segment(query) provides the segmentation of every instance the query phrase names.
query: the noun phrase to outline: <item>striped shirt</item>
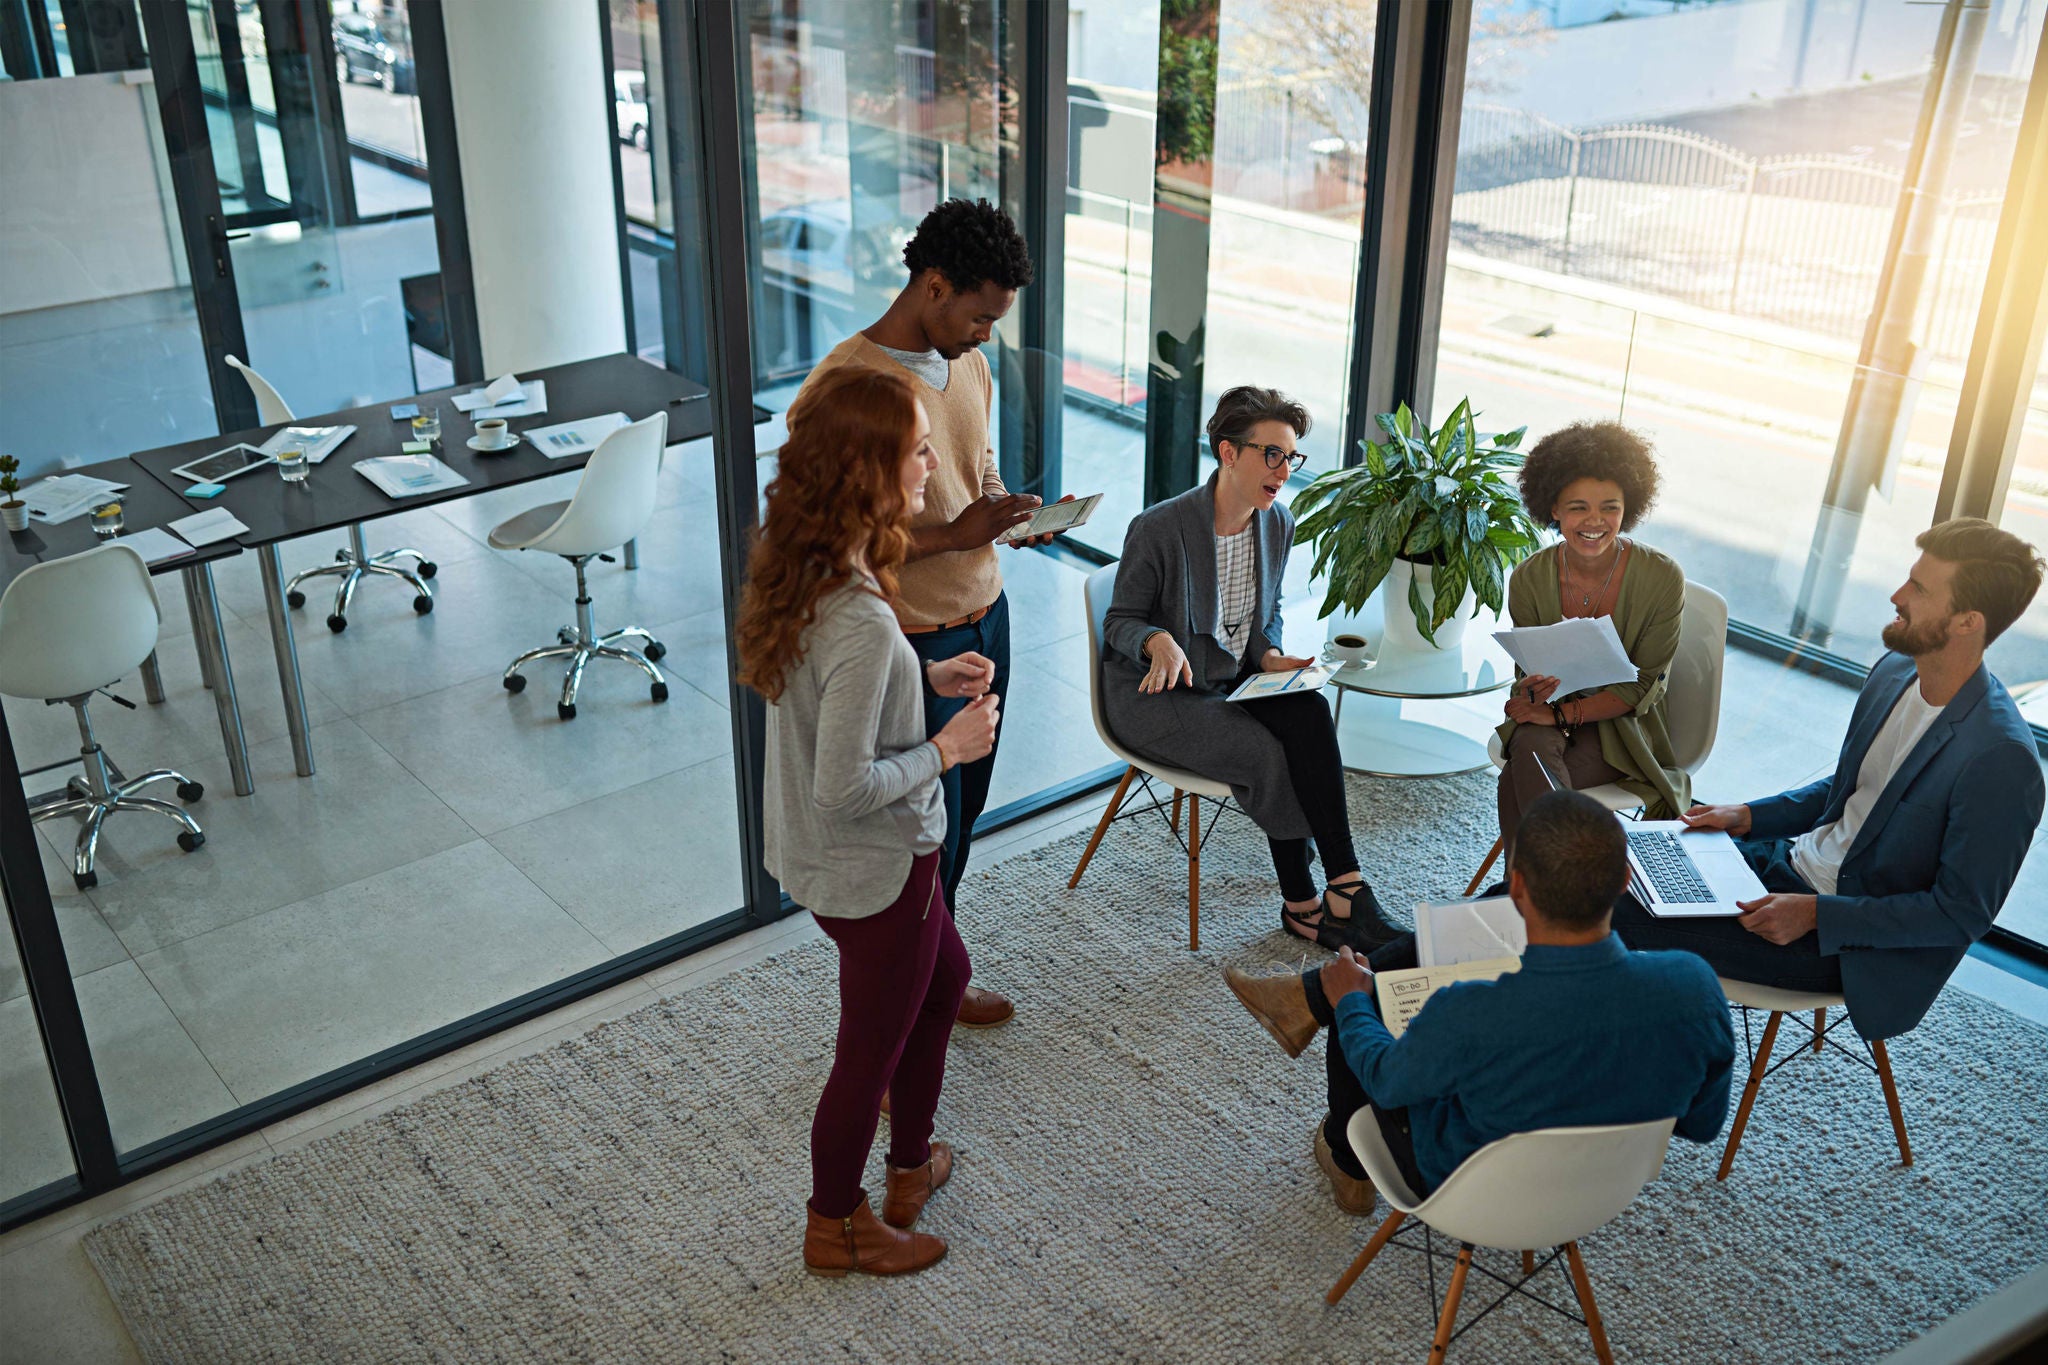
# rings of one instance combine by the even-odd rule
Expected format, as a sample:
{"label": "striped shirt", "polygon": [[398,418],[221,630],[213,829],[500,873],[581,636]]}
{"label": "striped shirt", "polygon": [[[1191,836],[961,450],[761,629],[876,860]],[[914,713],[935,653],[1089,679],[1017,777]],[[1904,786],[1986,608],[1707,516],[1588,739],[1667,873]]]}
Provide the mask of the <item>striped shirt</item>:
{"label": "striped shirt", "polygon": [[1250,634],[1257,605],[1256,543],[1248,523],[1245,528],[1234,535],[1216,537],[1216,574],[1219,596],[1218,639],[1231,656],[1241,662]]}

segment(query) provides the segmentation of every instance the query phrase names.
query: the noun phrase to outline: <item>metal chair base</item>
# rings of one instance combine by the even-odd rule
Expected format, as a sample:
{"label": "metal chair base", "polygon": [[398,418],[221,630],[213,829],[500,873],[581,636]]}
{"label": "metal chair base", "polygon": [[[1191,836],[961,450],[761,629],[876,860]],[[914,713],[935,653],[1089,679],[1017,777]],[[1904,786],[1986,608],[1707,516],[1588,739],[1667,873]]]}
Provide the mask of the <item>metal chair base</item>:
{"label": "metal chair base", "polygon": [[[568,661],[557,706],[559,718],[569,720],[575,718],[577,698],[585,668],[593,659],[607,659],[629,663],[641,669],[650,681],[650,699],[658,704],[668,700],[670,687],[655,661],[664,656],[666,648],[646,629],[631,625],[601,636],[596,634],[592,601],[587,590],[586,567],[588,560],[597,556],[566,556],[577,574],[577,625],[558,629],[556,644],[533,649],[517,657],[504,671],[500,681],[508,692],[522,692],[527,680],[520,672],[526,665],[545,659],[561,658]],[[646,641],[645,651],[626,647],[619,642],[632,638]]]}
{"label": "metal chair base", "polygon": [[[345,629],[348,608],[361,581],[371,575],[384,575],[401,579],[414,589],[414,611],[425,615],[433,609],[432,579],[438,567],[416,548],[400,547],[371,556],[359,525],[349,527],[350,545],[335,552],[335,563],[309,569],[293,576],[287,584],[286,599],[293,608],[304,606],[305,596],[299,586],[309,580],[334,574],[341,577],[327,625],[336,632]],[[395,561],[408,557],[417,562],[417,570],[404,568]]]}
{"label": "metal chair base", "polygon": [[204,844],[205,835],[199,824],[182,808],[170,802],[138,795],[144,788],[160,782],[174,782],[180,799],[194,802],[203,796],[203,787],[179,771],[163,767],[128,779],[106,756],[94,737],[86,707],[87,696],[66,699],[75,709],[83,741],[80,754],[84,775],[71,779],[61,791],[32,799],[29,810],[33,823],[75,815],[84,821],[73,851],[74,881],[82,891],[96,884],[96,849],[107,817],[120,811],[152,813],[175,821],[183,827],[178,836],[179,846],[189,853]]}

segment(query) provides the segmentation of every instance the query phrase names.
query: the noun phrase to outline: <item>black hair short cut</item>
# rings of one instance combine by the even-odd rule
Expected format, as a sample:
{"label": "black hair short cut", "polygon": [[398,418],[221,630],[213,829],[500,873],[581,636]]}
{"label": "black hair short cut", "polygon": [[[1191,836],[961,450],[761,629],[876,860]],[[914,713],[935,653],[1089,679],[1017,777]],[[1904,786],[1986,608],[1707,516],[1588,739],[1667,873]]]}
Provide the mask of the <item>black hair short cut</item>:
{"label": "black hair short cut", "polygon": [[970,294],[989,282],[1009,290],[1019,290],[1032,283],[1033,271],[1027,245],[1010,218],[987,200],[950,199],[936,206],[924,217],[903,252],[903,260],[913,279],[927,269],[937,269],[955,291]]}
{"label": "black hair short cut", "polygon": [[1554,510],[1561,493],[1571,483],[1584,477],[1610,481],[1621,487],[1624,504],[1622,531],[1632,530],[1654,503],[1660,481],[1649,441],[1630,429],[1614,421],[1576,422],[1542,437],[1529,452],[1518,479],[1524,506],[1539,525],[1555,525]]}
{"label": "black hair short cut", "polygon": [[1626,886],[1628,878],[1626,837],[1616,816],[1591,797],[1573,790],[1554,790],[1539,797],[1528,806],[1513,839],[1512,868],[1522,874],[1530,900],[1548,921],[1572,928],[1592,928],[1609,912]]}
{"label": "black hair short cut", "polygon": [[1298,438],[1305,436],[1312,426],[1310,414],[1303,404],[1276,389],[1241,384],[1230,389],[1220,396],[1216,407],[1206,426],[1211,454],[1220,460],[1220,444],[1226,440],[1239,445],[1249,437],[1253,428],[1263,421],[1280,421],[1290,426]]}

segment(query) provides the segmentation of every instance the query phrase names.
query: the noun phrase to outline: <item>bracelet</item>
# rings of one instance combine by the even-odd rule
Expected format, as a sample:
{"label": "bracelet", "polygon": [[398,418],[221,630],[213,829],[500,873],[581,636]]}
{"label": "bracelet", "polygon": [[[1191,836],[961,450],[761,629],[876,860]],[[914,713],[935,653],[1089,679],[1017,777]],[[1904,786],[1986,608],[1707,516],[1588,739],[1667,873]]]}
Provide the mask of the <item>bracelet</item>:
{"label": "bracelet", "polygon": [[936,738],[931,738],[926,741],[938,752],[941,765],[941,775],[950,770],[951,765],[942,747],[938,745]]}
{"label": "bracelet", "polygon": [[1552,713],[1555,727],[1569,740],[1574,727],[1567,723],[1561,708],[1558,703],[1552,702],[1548,704]]}

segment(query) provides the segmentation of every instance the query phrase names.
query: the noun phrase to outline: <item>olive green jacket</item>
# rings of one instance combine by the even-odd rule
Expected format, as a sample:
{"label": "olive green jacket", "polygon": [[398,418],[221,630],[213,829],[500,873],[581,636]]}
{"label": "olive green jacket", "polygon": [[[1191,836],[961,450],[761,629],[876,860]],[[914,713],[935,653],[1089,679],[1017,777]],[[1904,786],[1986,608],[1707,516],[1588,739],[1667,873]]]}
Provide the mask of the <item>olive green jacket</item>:
{"label": "olive green jacket", "polygon": [[[1612,617],[1617,635],[1638,672],[1637,682],[1603,688],[1634,706],[1633,712],[1597,723],[1603,760],[1623,774],[1618,784],[1644,800],[1647,819],[1673,819],[1690,805],[1690,775],[1675,764],[1664,711],[1669,675],[1680,639],[1685,587],[1684,573],[1674,559],[1634,540]],[[1564,619],[1558,587],[1558,559],[1563,546],[1554,544],[1537,552],[1515,569],[1509,581],[1508,608],[1514,627],[1554,625]],[[1508,720],[1497,731],[1504,747],[1517,726]]]}

